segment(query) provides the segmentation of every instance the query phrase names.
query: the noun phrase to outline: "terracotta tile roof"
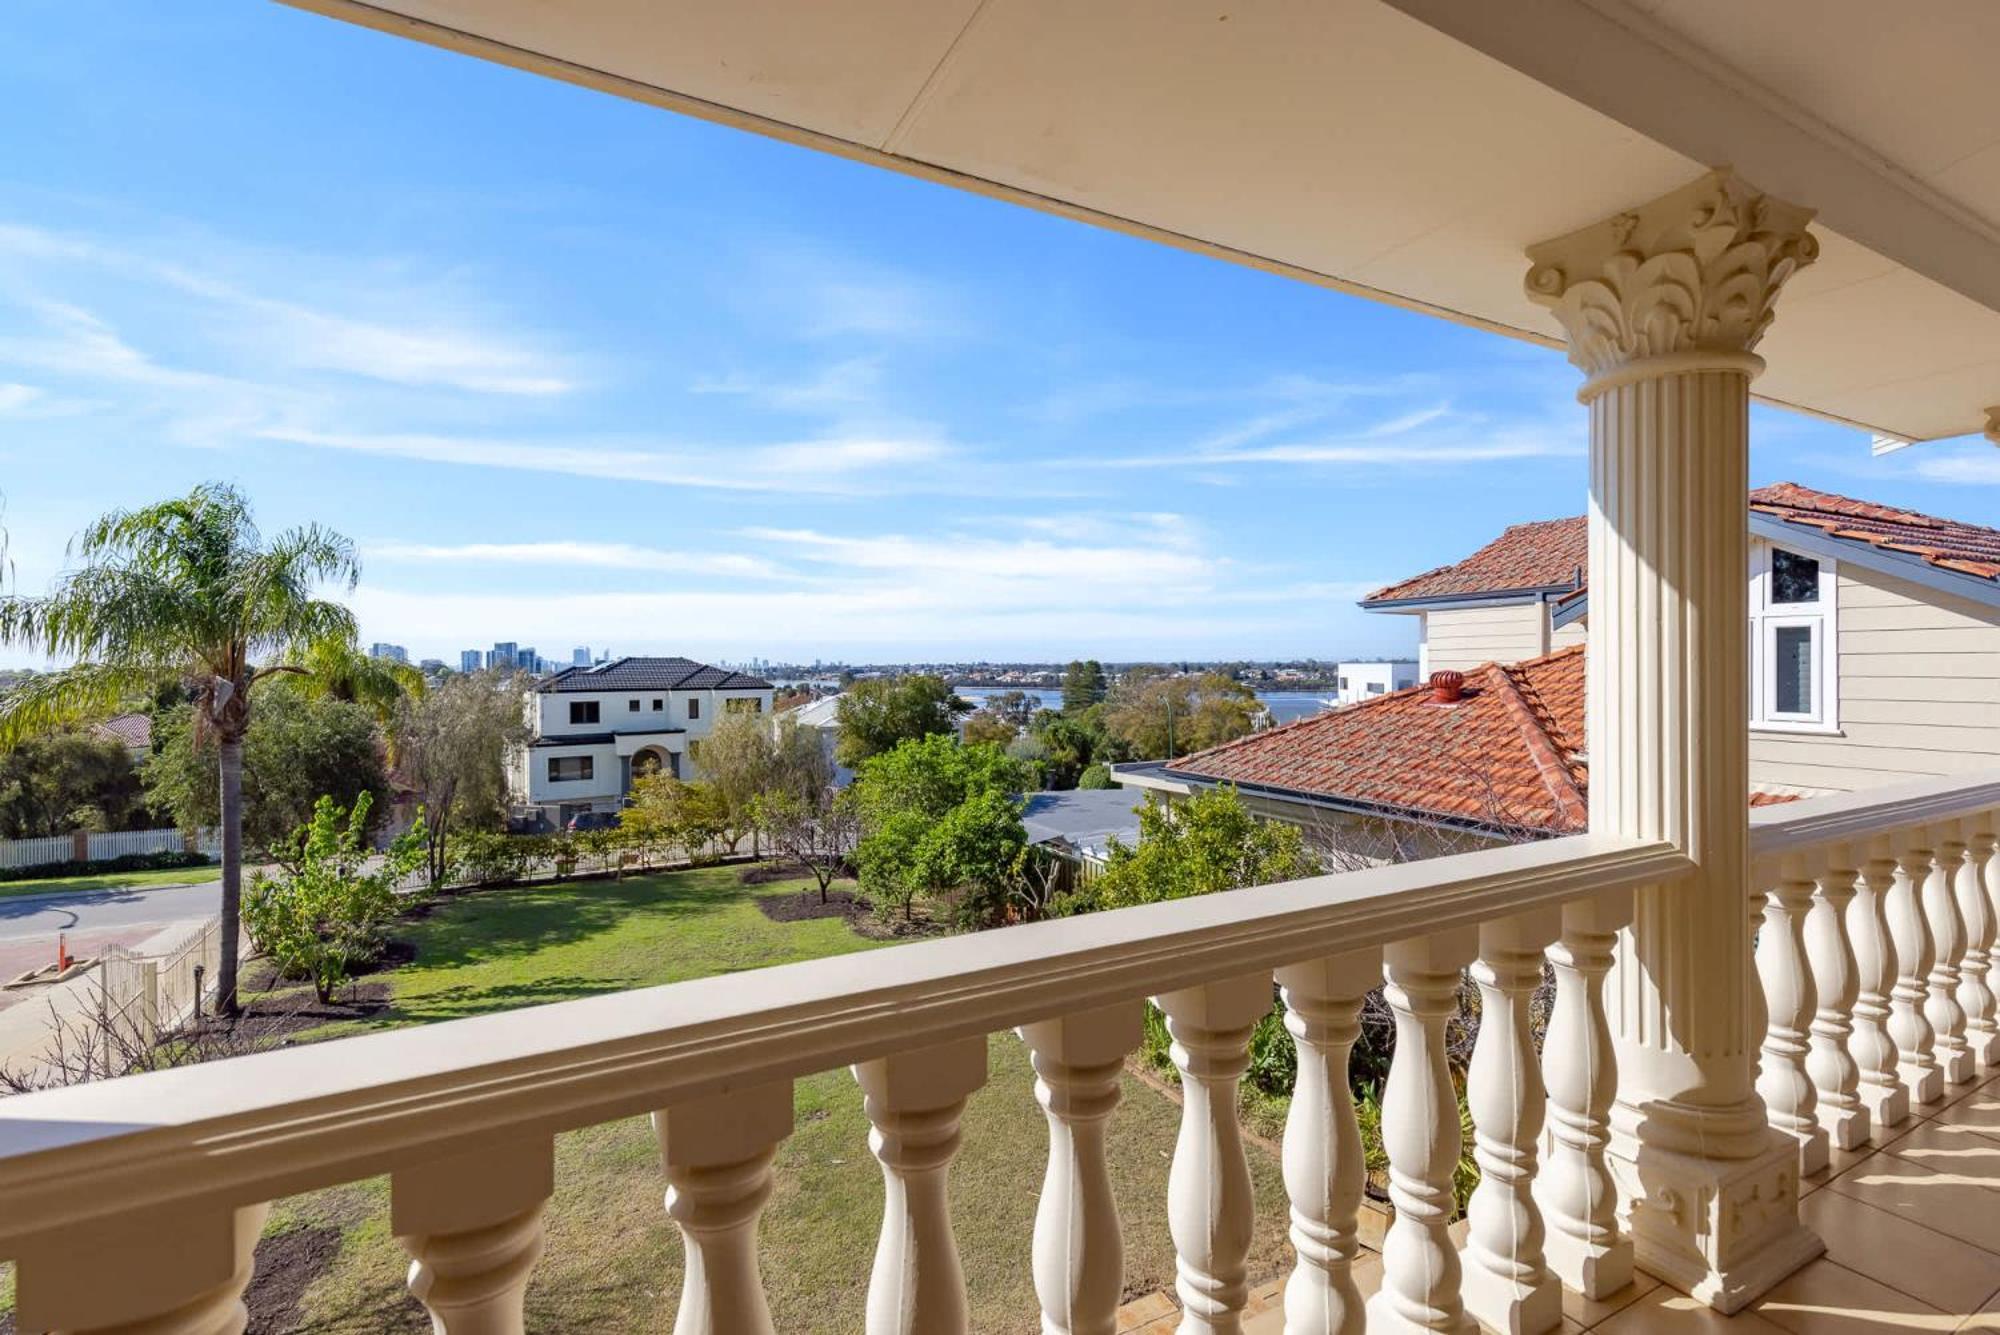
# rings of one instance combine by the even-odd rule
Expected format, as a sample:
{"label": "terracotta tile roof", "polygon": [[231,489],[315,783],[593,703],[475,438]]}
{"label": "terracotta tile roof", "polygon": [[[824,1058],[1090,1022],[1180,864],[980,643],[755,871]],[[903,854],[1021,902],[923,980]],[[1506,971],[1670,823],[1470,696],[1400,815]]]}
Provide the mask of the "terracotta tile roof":
{"label": "terracotta tile roof", "polygon": [[1432,570],[1376,591],[1363,601],[1364,606],[1374,602],[1538,589],[1575,587],[1588,557],[1585,519],[1578,517],[1512,525],[1498,538],[1461,561]]}
{"label": "terracotta tile roof", "polygon": [[1816,528],[1833,537],[1919,557],[1931,566],[2000,582],[2000,530],[1870,503],[1810,489],[1793,483],[1779,483],[1750,492],[1750,509],[1799,525]]}
{"label": "terracotta tile roof", "polygon": [[[1749,510],[1820,531],[1829,536],[1919,557],[1932,566],[2000,583],[2000,530],[1862,501],[1785,482],[1755,489],[1749,493]],[[1559,588],[1569,589],[1554,600],[1558,609],[1584,595],[1578,572],[1587,572],[1587,520],[1582,516],[1509,526],[1498,539],[1464,559],[1379,590],[1362,601],[1364,607],[1383,601]]]}
{"label": "terracotta tile roof", "polygon": [[[1182,758],[1166,766],[1167,773],[1286,790],[1399,815],[1439,819],[1516,834],[1554,835],[1583,832],[1588,827],[1584,647],[1580,645],[1514,665],[1486,664],[1467,672],[1461,700],[1454,704],[1437,704],[1427,684],[1338,709]],[[1757,792],[1750,796],[1751,807],[1796,800],[1798,795]]]}
{"label": "terracotta tile roof", "polygon": [[1576,646],[1513,666],[1488,664],[1466,673],[1462,698],[1455,704],[1437,704],[1426,684],[1256,734],[1176,761],[1166,767],[1170,773],[1289,789],[1372,807],[1397,809],[1484,826],[1516,827],[1539,833],[1571,833],[1587,826],[1583,765],[1585,680],[1583,648]]}

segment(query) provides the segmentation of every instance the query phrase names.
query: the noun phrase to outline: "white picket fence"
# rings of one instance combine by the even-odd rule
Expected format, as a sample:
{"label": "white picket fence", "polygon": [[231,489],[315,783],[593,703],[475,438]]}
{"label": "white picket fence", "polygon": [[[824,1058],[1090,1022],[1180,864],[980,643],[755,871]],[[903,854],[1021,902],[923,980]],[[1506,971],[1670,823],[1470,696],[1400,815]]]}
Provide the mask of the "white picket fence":
{"label": "white picket fence", "polygon": [[[108,947],[100,958],[99,983],[102,1036],[107,1043],[122,1042],[134,1051],[143,1050],[161,1034],[171,1032],[194,1017],[201,1005],[214,994],[220,951],[220,921],[210,919],[157,954],[141,955],[117,946]],[[117,1054],[106,1052],[107,1061]]]}
{"label": "white picket fence", "polygon": [[[176,828],[65,835],[26,839],[0,841],[0,869],[17,869],[76,860],[81,849],[84,861],[103,861],[127,855],[179,851],[187,847],[184,832]],[[211,857],[220,856],[219,830],[201,830],[196,833],[195,850]]]}

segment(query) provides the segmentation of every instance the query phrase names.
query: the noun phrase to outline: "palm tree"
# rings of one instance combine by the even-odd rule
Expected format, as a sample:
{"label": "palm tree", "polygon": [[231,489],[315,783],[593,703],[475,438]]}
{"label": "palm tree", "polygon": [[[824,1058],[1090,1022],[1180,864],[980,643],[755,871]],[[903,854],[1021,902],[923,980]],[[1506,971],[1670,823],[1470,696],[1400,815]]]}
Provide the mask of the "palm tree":
{"label": "palm tree", "polygon": [[124,699],[174,681],[193,693],[197,735],[213,736],[219,747],[222,833],[222,898],[218,1006],[225,1013],[236,1014],[241,880],[242,751],[255,685],[276,674],[308,675],[313,656],[355,642],[355,623],[347,607],[314,596],[322,582],[354,588],[360,569],[350,540],[314,524],[288,530],[267,542],[255,527],[246,498],[227,484],[198,485],[188,495],[131,511],[114,511],[89,526],[69,548],[83,562],[45,597],[0,597],[0,643],[33,646],[74,666],[32,678],[0,701],[0,742],[119,709]]}

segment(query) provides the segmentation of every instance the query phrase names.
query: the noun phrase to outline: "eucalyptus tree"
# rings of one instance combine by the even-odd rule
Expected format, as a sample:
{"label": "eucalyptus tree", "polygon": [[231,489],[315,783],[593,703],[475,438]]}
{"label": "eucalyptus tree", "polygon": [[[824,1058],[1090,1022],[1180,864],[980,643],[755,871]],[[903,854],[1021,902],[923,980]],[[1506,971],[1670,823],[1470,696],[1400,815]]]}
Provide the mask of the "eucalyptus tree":
{"label": "eucalyptus tree", "polygon": [[0,701],[0,743],[115,710],[130,698],[176,682],[191,696],[196,724],[218,744],[222,849],[222,901],[218,1004],[227,1014],[236,1012],[241,879],[243,745],[257,685],[278,676],[309,677],[313,657],[355,642],[355,621],[345,605],[318,596],[323,585],[353,590],[360,569],[351,541],[314,523],[265,538],[256,527],[246,498],[231,486],[208,482],[179,497],[141,508],[111,512],[87,527],[69,547],[78,567],[61,577],[47,596],[0,598],[0,643],[32,647],[72,666],[28,679]]}

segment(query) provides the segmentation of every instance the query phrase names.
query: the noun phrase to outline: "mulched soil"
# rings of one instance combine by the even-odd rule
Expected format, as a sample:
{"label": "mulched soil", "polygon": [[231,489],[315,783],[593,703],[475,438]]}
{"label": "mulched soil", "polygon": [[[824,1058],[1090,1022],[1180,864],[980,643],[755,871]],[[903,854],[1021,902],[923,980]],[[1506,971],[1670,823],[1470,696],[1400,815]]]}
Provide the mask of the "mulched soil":
{"label": "mulched soil", "polygon": [[826,918],[853,918],[872,915],[873,909],[870,901],[848,891],[831,890],[824,904],[817,890],[809,889],[796,894],[784,896],[764,896],[757,899],[757,905],[768,919],[778,922],[792,922]]}
{"label": "mulched soil", "polygon": [[246,1335],[271,1335],[298,1330],[302,1298],[313,1282],[332,1268],[341,1248],[342,1232],[335,1226],[304,1226],[261,1239],[256,1249],[253,1275],[243,1297],[250,1316]]}

